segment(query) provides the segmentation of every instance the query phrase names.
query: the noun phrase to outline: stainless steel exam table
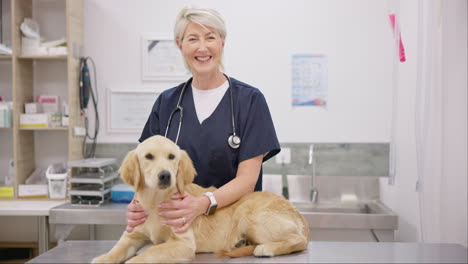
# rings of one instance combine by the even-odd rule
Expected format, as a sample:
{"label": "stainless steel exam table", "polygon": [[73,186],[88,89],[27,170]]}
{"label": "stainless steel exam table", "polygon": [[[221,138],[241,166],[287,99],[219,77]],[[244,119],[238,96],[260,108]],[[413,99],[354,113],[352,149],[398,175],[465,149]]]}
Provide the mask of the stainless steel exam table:
{"label": "stainless steel exam table", "polygon": [[[369,242],[319,242],[311,241],[306,251],[295,253],[289,255],[266,258],[247,257],[232,259],[220,259],[214,254],[197,254],[193,263],[312,263],[321,262],[344,263],[431,263],[467,263],[468,259],[467,250],[464,246],[456,244],[405,243]],[[116,242],[116,241],[103,240],[99,241],[67,241],[26,263],[88,263],[95,257],[109,251]]]}

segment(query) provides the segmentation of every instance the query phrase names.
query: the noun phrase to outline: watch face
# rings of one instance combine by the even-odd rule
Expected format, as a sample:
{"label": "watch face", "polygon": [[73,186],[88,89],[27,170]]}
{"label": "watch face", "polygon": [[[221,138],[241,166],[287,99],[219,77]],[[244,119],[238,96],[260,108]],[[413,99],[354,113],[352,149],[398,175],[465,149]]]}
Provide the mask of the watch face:
{"label": "watch face", "polygon": [[215,213],[217,206],[217,204],[215,204],[211,206],[210,205],[207,215],[211,215]]}

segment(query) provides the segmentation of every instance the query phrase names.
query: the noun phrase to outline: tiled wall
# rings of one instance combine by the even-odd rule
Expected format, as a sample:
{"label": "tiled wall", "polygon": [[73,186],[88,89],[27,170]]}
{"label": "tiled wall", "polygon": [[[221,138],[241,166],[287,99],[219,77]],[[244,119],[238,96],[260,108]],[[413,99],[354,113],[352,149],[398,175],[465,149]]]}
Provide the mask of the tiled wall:
{"label": "tiled wall", "polygon": [[[315,175],[320,176],[388,176],[389,166],[389,143],[345,143],[341,144],[321,143],[314,143],[314,150]],[[284,168],[286,174],[312,175],[312,166],[308,164],[310,143],[281,143],[281,148],[291,148],[291,164],[285,164],[283,168],[281,164],[277,164],[274,157],[265,163],[263,169],[264,173],[273,174],[281,174]],[[103,143],[97,145],[96,152],[96,157],[111,157],[116,159],[119,165],[127,153],[138,145],[135,143]]]}
{"label": "tiled wall", "polygon": [[[322,176],[388,176],[389,166],[389,143],[345,143],[341,144],[321,143],[314,143],[313,162],[315,162],[315,175]],[[287,174],[312,175],[312,166],[308,164],[309,158],[309,148],[312,143],[281,143],[281,148],[291,148],[291,163],[283,165]],[[282,174],[282,165],[276,163],[276,159],[272,158],[264,164],[264,172],[272,174]]]}

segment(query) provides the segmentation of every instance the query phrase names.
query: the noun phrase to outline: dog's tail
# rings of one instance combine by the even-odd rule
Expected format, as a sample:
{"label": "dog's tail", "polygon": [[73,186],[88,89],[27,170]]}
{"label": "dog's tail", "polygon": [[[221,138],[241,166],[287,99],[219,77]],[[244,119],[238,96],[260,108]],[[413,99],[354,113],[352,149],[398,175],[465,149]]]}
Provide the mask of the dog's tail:
{"label": "dog's tail", "polygon": [[222,258],[227,257],[234,258],[246,256],[252,256],[254,251],[256,247],[256,245],[247,245],[238,248],[234,248],[228,251],[229,250],[222,250],[218,252],[219,257]]}

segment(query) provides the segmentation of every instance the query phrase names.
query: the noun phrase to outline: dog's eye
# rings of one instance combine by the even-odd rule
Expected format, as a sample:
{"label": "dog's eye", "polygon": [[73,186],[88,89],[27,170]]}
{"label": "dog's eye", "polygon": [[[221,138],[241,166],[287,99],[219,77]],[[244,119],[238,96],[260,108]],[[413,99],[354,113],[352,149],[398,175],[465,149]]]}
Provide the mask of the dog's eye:
{"label": "dog's eye", "polygon": [[155,157],[151,154],[149,152],[145,157],[146,159],[153,160],[154,158]]}
{"label": "dog's eye", "polygon": [[172,160],[176,157],[172,154],[169,154],[168,157],[168,159]]}

